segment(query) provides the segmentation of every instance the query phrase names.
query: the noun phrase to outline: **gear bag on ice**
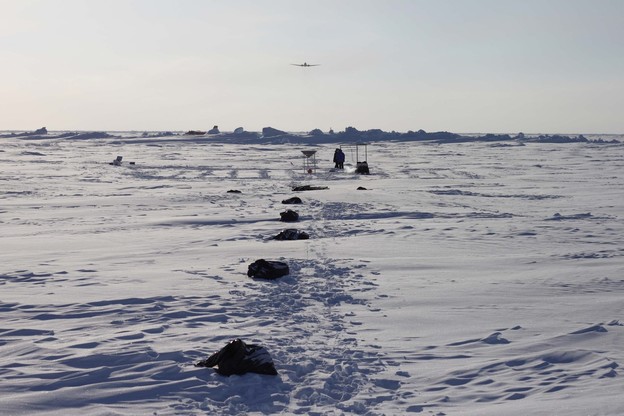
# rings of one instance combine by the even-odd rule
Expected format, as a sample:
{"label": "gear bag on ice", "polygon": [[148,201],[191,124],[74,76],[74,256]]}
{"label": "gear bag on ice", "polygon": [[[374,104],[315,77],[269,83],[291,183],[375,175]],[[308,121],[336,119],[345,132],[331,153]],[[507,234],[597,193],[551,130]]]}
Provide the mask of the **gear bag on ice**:
{"label": "gear bag on ice", "polygon": [[295,196],[284,200],[282,200],[282,204],[302,204],[302,202],[301,198]]}
{"label": "gear bag on ice", "polygon": [[227,376],[235,374],[240,375],[250,372],[269,375],[278,375],[271,357],[267,350],[262,346],[250,344],[246,344],[240,339],[236,339],[231,341],[223,348],[210,356],[210,357],[195,364],[198,367],[213,367],[217,366],[216,370],[219,374]]}
{"label": "gear bag on ice", "polygon": [[292,210],[289,209],[285,211],[280,213],[280,221],[285,222],[294,222],[298,221],[299,217],[298,213]]}
{"label": "gear bag on ice", "polygon": [[309,239],[309,234],[303,231],[302,231],[295,229],[285,229],[278,234],[273,238],[276,240],[296,240]]}
{"label": "gear bag on ice", "polygon": [[248,271],[247,273],[248,277],[268,279],[275,279],[289,274],[289,268],[287,264],[282,262],[276,261],[268,261],[263,259],[259,259],[254,262],[248,266]]}

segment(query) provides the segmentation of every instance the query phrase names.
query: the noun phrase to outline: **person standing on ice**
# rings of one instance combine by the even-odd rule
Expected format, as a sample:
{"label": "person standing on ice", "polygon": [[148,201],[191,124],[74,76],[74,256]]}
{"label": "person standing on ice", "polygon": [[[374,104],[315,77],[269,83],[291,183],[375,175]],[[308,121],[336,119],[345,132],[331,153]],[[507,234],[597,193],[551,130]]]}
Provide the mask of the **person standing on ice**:
{"label": "person standing on ice", "polygon": [[341,149],[337,149],[339,150],[338,156],[338,160],[339,168],[342,169],[344,168],[345,155],[343,151]]}
{"label": "person standing on ice", "polygon": [[339,148],[335,150],[335,151],[333,160],[335,164],[335,168],[343,169],[344,167],[345,156],[344,152],[340,149]]}

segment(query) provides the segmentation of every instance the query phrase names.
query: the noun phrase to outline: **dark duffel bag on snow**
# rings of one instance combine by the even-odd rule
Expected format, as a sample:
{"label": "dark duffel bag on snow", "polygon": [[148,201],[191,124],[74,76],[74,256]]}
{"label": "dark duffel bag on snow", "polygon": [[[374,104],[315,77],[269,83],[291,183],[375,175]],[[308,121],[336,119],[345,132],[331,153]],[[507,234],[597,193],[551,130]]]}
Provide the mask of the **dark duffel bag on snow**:
{"label": "dark duffel bag on snow", "polygon": [[268,261],[263,259],[259,259],[254,262],[248,266],[248,270],[247,275],[254,278],[275,279],[289,274],[289,268],[287,264],[282,262],[276,261]]}
{"label": "dark duffel bag on snow", "polygon": [[271,375],[278,375],[271,357],[267,350],[261,346],[250,344],[245,344],[241,339],[236,339],[231,341],[223,348],[206,359],[194,364],[199,367],[210,367],[219,366],[215,369],[219,374],[227,376],[234,374],[241,375],[250,372]]}
{"label": "dark duffel bag on snow", "polygon": [[284,200],[282,200],[282,204],[302,204],[302,202],[301,198],[295,196]]}
{"label": "dark duffel bag on snow", "polygon": [[366,175],[370,174],[369,168],[367,162],[365,161],[363,162],[357,162],[356,167],[356,173],[361,174],[366,174]]}
{"label": "dark duffel bag on snow", "polygon": [[282,231],[281,232],[273,238],[276,240],[296,240],[309,239],[309,235],[306,232],[297,230],[298,229],[286,229]]}
{"label": "dark duffel bag on snow", "polygon": [[292,210],[287,210],[285,211],[280,213],[281,218],[280,221],[287,222],[294,222],[298,221],[299,215],[298,213]]}

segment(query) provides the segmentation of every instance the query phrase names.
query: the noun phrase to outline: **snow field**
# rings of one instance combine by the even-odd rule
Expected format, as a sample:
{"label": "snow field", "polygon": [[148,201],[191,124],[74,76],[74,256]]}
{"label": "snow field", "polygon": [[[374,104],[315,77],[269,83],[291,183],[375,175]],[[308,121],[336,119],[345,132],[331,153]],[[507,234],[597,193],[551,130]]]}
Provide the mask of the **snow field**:
{"label": "snow field", "polygon": [[[252,145],[113,138],[89,140],[7,140],[3,147],[0,204],[1,237],[0,306],[4,320],[0,328],[0,405],[7,414],[86,415],[185,414],[493,414],[618,414],[624,412],[619,376],[622,357],[623,225],[623,146],[614,144],[532,144],[502,147],[488,143],[442,144],[379,142],[369,148],[371,176],[329,171],[334,146],[316,146],[321,167],[313,176],[301,170],[300,145]],[[226,377],[192,365],[236,337],[268,347],[280,376],[247,375]],[[246,265],[259,258],[287,261],[291,275],[270,283],[246,278]],[[288,226],[310,232],[311,240],[272,242],[269,238]],[[300,184],[325,185],[330,189],[296,193],[305,203],[291,207],[280,203]],[[279,212],[288,208],[299,211],[300,222],[287,225],[279,222]],[[137,165],[108,165],[118,154]]]}

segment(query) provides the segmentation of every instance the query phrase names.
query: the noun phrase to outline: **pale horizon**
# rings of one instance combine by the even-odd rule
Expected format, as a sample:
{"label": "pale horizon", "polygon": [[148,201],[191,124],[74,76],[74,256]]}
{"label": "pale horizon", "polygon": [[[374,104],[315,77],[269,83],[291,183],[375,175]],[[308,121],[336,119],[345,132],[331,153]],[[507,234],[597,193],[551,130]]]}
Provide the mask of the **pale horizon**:
{"label": "pale horizon", "polygon": [[[622,52],[624,1],[596,0],[502,2],[493,0],[461,1],[331,1],[297,2],[278,0],[259,2],[237,0],[229,2],[189,0],[179,2],[136,0],[103,2],[23,0],[0,0],[0,39],[4,57],[0,70],[0,130],[32,130],[45,126],[50,130],[155,131],[209,130],[214,124],[226,132],[241,127],[254,132],[268,126],[287,131],[342,130],[350,126],[361,130],[378,129],[401,132],[418,130],[466,133],[624,134],[624,122],[621,115],[624,104],[624,56]],[[291,65],[305,62],[321,66],[306,68]]]}

